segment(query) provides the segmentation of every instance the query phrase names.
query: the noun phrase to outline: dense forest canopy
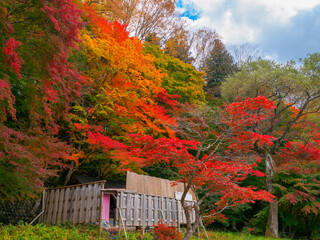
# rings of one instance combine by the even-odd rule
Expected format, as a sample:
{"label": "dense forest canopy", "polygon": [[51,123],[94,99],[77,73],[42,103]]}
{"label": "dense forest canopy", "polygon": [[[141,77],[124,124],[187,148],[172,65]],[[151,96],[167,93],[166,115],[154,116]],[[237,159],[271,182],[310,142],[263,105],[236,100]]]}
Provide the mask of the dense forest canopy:
{"label": "dense forest canopy", "polygon": [[[103,1],[41,0],[3,0],[0,4],[0,198],[10,200],[36,198],[44,188],[66,185],[74,173],[104,179],[123,179],[127,169],[141,173],[166,177],[186,184],[181,200],[187,219],[187,233],[183,239],[189,239],[203,218],[211,228],[226,227],[233,230],[252,228],[257,235],[265,232],[267,236],[312,237],[320,234],[320,71],[320,53],[309,54],[298,64],[291,61],[284,64],[249,56],[240,56],[231,54],[218,34],[212,29],[189,30],[187,23],[178,15],[173,0],[107,0]],[[196,214],[196,221],[192,223],[185,197],[190,188],[197,192],[197,199],[192,207]]]}

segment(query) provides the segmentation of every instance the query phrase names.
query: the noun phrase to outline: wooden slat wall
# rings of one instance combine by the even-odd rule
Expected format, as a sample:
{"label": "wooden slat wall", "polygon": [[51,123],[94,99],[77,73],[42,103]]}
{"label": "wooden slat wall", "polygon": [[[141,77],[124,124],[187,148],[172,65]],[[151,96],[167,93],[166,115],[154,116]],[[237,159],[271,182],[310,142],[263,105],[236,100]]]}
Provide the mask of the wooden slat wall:
{"label": "wooden slat wall", "polygon": [[[179,183],[175,186],[172,186],[172,181],[164,179],[142,175],[127,171],[126,182],[126,190],[129,191],[135,191],[135,192],[144,194],[162,196],[166,197],[175,198],[175,192],[183,192],[184,187],[183,183]],[[192,191],[189,191],[192,195],[194,201],[196,199],[194,194]]]}
{"label": "wooden slat wall", "polygon": [[67,221],[75,224],[80,223],[85,223],[98,222],[100,219],[100,205],[101,203],[100,198],[102,197],[101,190],[104,186],[105,181],[101,181],[99,182],[91,183],[71,186],[60,188],[52,189],[46,191],[45,203],[44,222],[49,224],[64,223]]}
{"label": "wooden slat wall", "polygon": [[[121,216],[123,217],[123,221],[126,226],[134,226],[151,227],[157,224],[161,221],[167,224],[172,225],[182,224],[186,223],[185,219],[185,215],[181,206],[180,201],[173,198],[158,196],[149,195],[129,192],[120,191],[117,195],[117,211],[121,211]],[[194,213],[192,214],[193,218],[192,221],[194,221]],[[119,217],[119,214],[116,215]]]}

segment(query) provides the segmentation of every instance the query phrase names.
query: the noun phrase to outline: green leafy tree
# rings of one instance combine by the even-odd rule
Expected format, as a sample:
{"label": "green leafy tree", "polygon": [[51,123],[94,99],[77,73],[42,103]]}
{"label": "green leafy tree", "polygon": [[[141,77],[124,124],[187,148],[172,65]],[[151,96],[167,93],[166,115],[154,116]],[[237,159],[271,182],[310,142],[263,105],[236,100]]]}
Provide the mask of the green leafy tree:
{"label": "green leafy tree", "polygon": [[[275,62],[262,60],[255,62],[244,64],[240,71],[229,77],[222,84],[222,96],[230,99],[251,97],[262,95],[275,102],[276,108],[271,116],[268,116],[262,124],[256,126],[255,131],[275,136],[277,138],[272,146],[260,149],[265,156],[265,161],[266,167],[265,172],[267,176],[266,180],[266,184],[268,191],[272,192],[274,173],[280,163],[276,157],[279,151],[281,151],[289,141],[303,141],[307,144],[312,142],[309,134],[317,130],[313,129],[306,129],[304,123],[308,117],[315,116],[319,116],[320,94],[320,69],[316,67],[319,63],[320,58],[320,54],[313,54],[304,59],[302,67],[297,67],[293,61],[283,65],[277,64]],[[270,203],[268,224],[266,234],[268,236],[278,237],[278,199]],[[297,164],[300,159],[296,159]]]}
{"label": "green leafy tree", "polygon": [[181,96],[180,102],[185,103],[185,102],[192,103],[201,103],[205,102],[205,97],[204,93],[203,88],[205,84],[203,77],[203,73],[196,70],[192,65],[185,63],[177,58],[164,54],[162,50],[157,46],[152,46],[147,44],[143,47],[145,52],[152,55],[155,59],[155,65],[157,69],[166,74],[163,78],[162,87],[166,89],[170,95],[175,94]]}

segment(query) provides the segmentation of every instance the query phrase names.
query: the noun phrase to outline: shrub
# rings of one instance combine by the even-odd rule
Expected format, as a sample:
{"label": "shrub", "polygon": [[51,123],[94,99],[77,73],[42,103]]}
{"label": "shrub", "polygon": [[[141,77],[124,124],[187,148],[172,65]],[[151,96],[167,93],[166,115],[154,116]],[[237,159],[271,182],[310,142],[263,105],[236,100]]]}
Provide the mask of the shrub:
{"label": "shrub", "polygon": [[165,224],[161,223],[160,223],[155,226],[154,227],[154,239],[157,240],[182,240],[182,236],[180,232],[173,226],[169,226]]}

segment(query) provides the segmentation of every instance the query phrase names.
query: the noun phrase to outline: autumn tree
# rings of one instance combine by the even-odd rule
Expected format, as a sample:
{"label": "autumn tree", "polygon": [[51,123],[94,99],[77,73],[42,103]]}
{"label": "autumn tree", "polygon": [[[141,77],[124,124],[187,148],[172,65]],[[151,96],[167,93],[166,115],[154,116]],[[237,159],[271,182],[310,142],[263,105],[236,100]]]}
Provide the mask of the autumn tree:
{"label": "autumn tree", "polygon": [[59,120],[65,118],[70,106],[70,102],[76,97],[80,95],[80,90],[84,80],[72,63],[67,60],[71,54],[71,49],[75,49],[77,44],[79,31],[83,26],[81,19],[81,11],[71,0],[35,1],[1,1],[0,6],[0,93],[0,158],[1,180],[0,196],[4,198],[33,196],[43,185],[44,180],[53,175],[62,167],[66,167],[63,160],[70,158],[71,147],[58,138]]}
{"label": "autumn tree", "polygon": [[81,37],[80,52],[76,58],[81,59],[78,64],[88,78],[88,83],[82,94],[82,99],[75,101],[71,113],[72,120],[66,131],[72,133],[71,141],[74,146],[74,152],[82,153],[80,160],[80,165],[74,165],[70,170],[65,182],[67,182],[75,168],[80,169],[85,173],[101,177],[113,176],[117,174],[118,163],[112,160],[109,148],[98,147],[90,138],[89,132],[95,132],[94,136],[99,137],[100,141],[110,141],[111,137],[118,140],[123,140],[127,134],[132,132],[149,134],[153,136],[173,136],[173,132],[168,126],[174,124],[175,120],[168,114],[168,110],[178,103],[162,86],[164,74],[155,67],[153,56],[144,52],[142,41],[135,37],[130,37],[125,25],[116,21],[112,23],[97,13],[95,4],[88,5],[84,3],[83,7],[85,20],[87,21],[87,29],[82,32]]}
{"label": "autumn tree", "polygon": [[217,32],[213,29],[209,28],[200,28],[193,32],[191,36],[190,42],[193,60],[192,64],[198,69],[201,69],[202,64],[215,46],[214,42],[219,39],[221,39],[221,38]]}
{"label": "autumn tree", "polygon": [[163,79],[161,84],[163,88],[167,90],[169,95],[178,95],[179,97],[177,100],[182,103],[200,104],[205,102],[205,97],[203,89],[205,85],[203,74],[195,69],[193,66],[173,57],[166,54],[158,47],[145,44],[144,49],[145,52],[152,55],[155,59],[154,63],[157,69],[164,73]]}
{"label": "autumn tree", "polygon": [[172,26],[172,31],[164,43],[164,53],[177,58],[186,63],[193,64],[191,63],[195,60],[192,56],[191,49],[193,44],[194,38],[193,40],[193,35],[187,28],[184,23],[180,20],[181,22],[177,23],[173,28]]}
{"label": "autumn tree", "polygon": [[[275,106],[264,97],[260,96],[231,104],[215,111],[209,111],[205,108],[200,109],[189,108],[185,115],[178,120],[180,126],[175,130],[184,140],[176,138],[160,138],[156,139],[150,136],[135,134],[131,135],[127,152],[122,151],[115,155],[121,162],[125,169],[133,163],[141,167],[162,163],[177,169],[176,180],[184,183],[184,189],[181,201],[186,216],[187,232],[183,239],[189,239],[197,228],[201,220],[201,216],[212,220],[223,217],[222,211],[230,207],[257,200],[271,201],[272,195],[263,190],[258,190],[251,186],[245,188],[240,184],[248,175],[265,176],[255,169],[256,163],[260,159],[258,154],[254,151],[254,144],[272,146],[273,137],[268,135],[261,135],[252,131],[255,125],[264,119],[264,113],[268,115]],[[186,202],[186,196],[190,189],[195,191],[198,197],[193,204]],[[216,202],[204,202],[210,196],[215,196]],[[195,212],[195,222],[191,222],[191,211]]]}
{"label": "autumn tree", "polygon": [[111,22],[118,21],[122,24],[128,25],[133,14],[136,10],[137,6],[139,2],[138,0],[102,0],[104,1],[98,0],[92,0],[90,1],[86,1],[88,5],[95,4],[96,6],[96,12],[107,20]]}
{"label": "autumn tree", "polygon": [[92,31],[83,32],[81,45],[83,54],[87,57],[87,67],[85,71],[92,82],[90,95],[95,95],[97,101],[96,106],[92,106],[93,114],[103,115],[100,123],[103,125],[110,121],[117,125],[111,132],[119,134],[131,132],[148,133],[156,135],[160,132],[164,134],[171,130],[165,126],[175,122],[158,103],[170,97],[165,89],[161,86],[164,74],[154,66],[154,58],[149,54],[144,54],[142,41],[135,37],[129,37],[129,33],[124,26],[117,22],[110,23],[106,20],[95,13],[94,9],[87,6],[86,12]]}
{"label": "autumn tree", "polygon": [[[308,142],[310,138],[306,138],[304,134],[304,128],[299,127],[305,121],[307,116],[319,114],[320,85],[319,76],[319,70],[318,66],[320,58],[320,54],[313,54],[302,60],[302,66],[298,67],[292,62],[282,65],[269,61],[262,60],[246,64],[242,67],[241,71],[230,77],[222,84],[222,96],[234,99],[237,95],[243,98],[264,95],[270,100],[274,101],[277,108],[274,109],[273,114],[268,116],[257,129],[261,134],[274,135],[277,139],[273,145],[267,146],[261,149],[265,156],[266,170],[265,168],[266,177],[266,183],[268,191],[272,193],[274,174],[279,164],[276,158],[277,152],[281,151],[287,142],[294,141],[304,141]],[[278,198],[276,197],[274,201],[270,203],[269,212],[269,217],[266,235],[269,236],[278,237]]]}
{"label": "autumn tree", "polygon": [[139,38],[144,40],[149,34],[153,33],[157,33],[157,35],[162,36],[167,31],[169,31],[175,18],[175,0],[120,0],[116,1],[112,0],[105,0],[103,1],[86,1],[89,3],[96,3],[96,8],[98,13],[99,13],[108,20],[112,22],[116,20],[123,24],[127,25],[127,30]]}
{"label": "autumn tree", "polygon": [[191,64],[198,69],[200,69],[204,62],[208,57],[215,46],[215,42],[220,39],[220,37],[215,30],[208,28],[203,28],[191,30],[189,25],[181,19],[175,22],[175,24],[172,28],[171,32],[169,32],[163,44],[163,48],[165,53],[178,58],[183,61]]}

